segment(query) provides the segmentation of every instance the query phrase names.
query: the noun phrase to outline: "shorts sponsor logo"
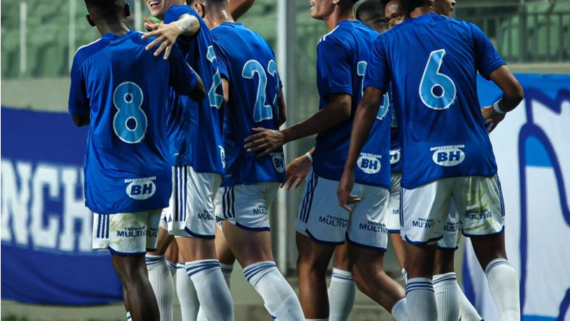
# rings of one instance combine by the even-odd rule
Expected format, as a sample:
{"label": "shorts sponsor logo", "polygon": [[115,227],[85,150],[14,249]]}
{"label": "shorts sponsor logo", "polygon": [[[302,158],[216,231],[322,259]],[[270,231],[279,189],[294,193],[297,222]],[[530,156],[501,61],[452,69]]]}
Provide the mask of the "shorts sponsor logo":
{"label": "shorts sponsor logo", "polygon": [[284,158],[284,157],[283,153],[271,153],[272,161],[274,167],[277,172],[282,173],[285,171]]}
{"label": "shorts sponsor logo", "polygon": [[420,218],[418,219],[413,221],[412,224],[413,227],[428,229],[434,226],[435,223],[433,219],[430,219]]}
{"label": "shorts sponsor logo", "polygon": [[397,164],[400,161],[401,157],[401,150],[399,149],[395,150],[390,150],[390,161],[391,165]]}
{"label": "shorts sponsor logo", "polygon": [[341,218],[328,215],[326,217],[324,216],[319,216],[319,223],[335,227],[347,227],[348,223],[348,220],[346,219]]}
{"label": "shorts sponsor logo", "polygon": [[447,232],[457,232],[457,231],[459,227],[459,223],[457,222],[447,222],[444,227],[444,231]]}
{"label": "shorts sponsor logo", "polygon": [[124,183],[128,184],[126,190],[127,195],[133,199],[138,200],[144,200],[148,199],[153,196],[156,192],[156,184],[152,181],[156,180],[156,177],[150,177],[146,178],[126,179]]}
{"label": "shorts sponsor logo", "polygon": [[258,208],[254,208],[253,211],[253,215],[266,215],[267,213],[267,208],[264,206],[259,206]]}
{"label": "shorts sponsor logo", "polygon": [[359,158],[357,162],[358,167],[365,173],[368,174],[375,174],[379,172],[381,168],[381,163],[380,161],[382,157],[381,155],[378,155],[362,153]]}
{"label": "shorts sponsor logo", "polygon": [[387,229],[385,225],[386,224],[369,221],[368,222],[359,224],[359,229],[362,230],[374,232],[379,233],[387,233]]}
{"label": "shorts sponsor logo", "polygon": [[142,237],[147,235],[147,228],[145,227],[128,227],[130,228],[125,228],[122,230],[117,231],[117,237],[123,237],[127,238],[136,237]]}
{"label": "shorts sponsor logo", "polygon": [[433,152],[432,160],[438,165],[446,167],[450,167],[458,165],[463,162],[465,158],[465,154],[462,149],[466,147],[463,145],[452,145],[448,146],[433,147],[429,150]]}
{"label": "shorts sponsor logo", "polygon": [[203,212],[199,213],[198,214],[198,219],[205,220],[214,220],[214,216],[210,213],[208,211],[204,210]]}
{"label": "shorts sponsor logo", "polygon": [[465,215],[466,219],[473,220],[484,220],[488,219],[492,217],[492,213],[488,210],[482,210],[484,211],[476,210],[468,210]]}

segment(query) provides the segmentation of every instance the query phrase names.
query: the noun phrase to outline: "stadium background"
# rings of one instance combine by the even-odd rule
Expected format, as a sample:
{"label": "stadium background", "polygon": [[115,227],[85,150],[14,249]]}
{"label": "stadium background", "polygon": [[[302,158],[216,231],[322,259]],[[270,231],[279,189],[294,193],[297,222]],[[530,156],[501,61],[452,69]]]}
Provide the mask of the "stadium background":
{"label": "stadium background", "polygon": [[[86,13],[83,0],[2,0],[1,5],[1,46],[2,106],[35,111],[66,112],[70,64],[77,48],[98,39],[98,32],[87,24],[84,17]],[[570,0],[532,1],[526,0],[457,0],[455,17],[476,23],[485,31],[515,73],[570,74]],[[316,43],[321,36],[328,32],[324,24],[310,18],[308,0],[256,0],[254,6],[240,21],[261,34],[274,48],[284,82],[289,109],[288,124],[294,124],[311,116],[318,109],[318,97],[315,80]],[[281,192],[278,200],[272,209],[273,243],[279,268],[295,283],[294,217],[302,192],[301,188],[287,193]],[[2,300],[2,318],[24,318],[31,320],[123,320],[123,312],[121,304],[86,308],[68,308],[28,305]],[[236,306],[236,320],[268,320],[259,297],[236,268],[232,282],[232,291]],[[352,320],[377,320],[381,309],[359,293]],[[133,15],[131,22],[133,28],[142,30],[142,16],[149,16],[144,0],[126,0],[131,4]],[[287,161],[309,150],[314,142],[312,137],[287,146]],[[397,277],[399,273],[392,251],[388,251],[387,270]],[[2,141],[10,139],[10,132],[2,131]],[[457,257],[459,272],[463,259],[461,250]],[[3,226],[7,214],[2,205]],[[83,153],[75,149],[72,153]]]}

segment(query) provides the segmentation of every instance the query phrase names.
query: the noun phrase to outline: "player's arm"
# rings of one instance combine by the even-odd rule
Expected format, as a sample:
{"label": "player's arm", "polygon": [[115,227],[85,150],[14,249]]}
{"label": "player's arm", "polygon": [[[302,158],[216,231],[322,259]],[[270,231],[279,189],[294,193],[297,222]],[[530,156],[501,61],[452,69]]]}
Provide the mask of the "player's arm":
{"label": "player's arm", "polygon": [[510,71],[506,65],[503,65],[491,73],[489,77],[503,92],[502,98],[496,102],[492,106],[484,107],[482,110],[484,120],[489,133],[493,131],[496,127],[505,117],[507,112],[514,110],[520,103],[524,97],[524,90],[518,81]]}
{"label": "player's arm", "polygon": [[312,154],[315,148],[313,147],[310,151],[303,155],[297,158],[287,165],[286,170],[286,182],[279,184],[281,188],[285,187],[286,190],[290,190],[291,186],[295,189],[299,187],[302,182],[306,179],[312,168]]}
{"label": "player's arm", "polygon": [[71,73],[71,82],[68,106],[68,110],[72,117],[74,124],[78,127],[86,126],[90,124],[90,102],[88,98],[85,83],[85,78],[81,69],[80,66],[83,60],[77,53],[73,62]]}
{"label": "player's arm", "polygon": [[154,53],[155,56],[159,56],[164,50],[164,59],[168,59],[173,46],[179,36],[192,37],[197,34],[200,29],[200,23],[197,17],[189,14],[182,14],[178,20],[167,24],[160,24],[156,30],[147,33],[142,36],[143,40],[152,37],[157,37],[145,47],[147,51],[160,44],[158,48]]}
{"label": "player's arm", "polygon": [[233,19],[237,21],[240,17],[244,15],[253,5],[255,0],[231,0],[228,4],[228,10]]}
{"label": "player's arm", "polygon": [[289,142],[320,133],[349,118],[351,114],[351,95],[342,93],[340,94],[333,94],[329,95],[329,104],[307,120],[283,130],[273,130],[262,128],[253,128],[254,135],[247,138],[245,147],[247,152],[254,152],[258,153],[258,157],[266,156],[272,151],[280,147]]}
{"label": "player's arm", "polygon": [[287,110],[286,103],[284,98],[284,94],[282,89],[280,89],[278,101],[279,113],[278,128],[280,127],[286,122],[287,118]]}
{"label": "player's arm", "polygon": [[365,91],[364,95],[356,110],[351,136],[348,156],[337,192],[339,203],[340,206],[348,211],[352,211],[348,205],[356,203],[361,199],[351,194],[354,182],[354,169],[362,149],[368,138],[373,125],[376,119],[383,93],[380,89],[372,87],[368,87]]}

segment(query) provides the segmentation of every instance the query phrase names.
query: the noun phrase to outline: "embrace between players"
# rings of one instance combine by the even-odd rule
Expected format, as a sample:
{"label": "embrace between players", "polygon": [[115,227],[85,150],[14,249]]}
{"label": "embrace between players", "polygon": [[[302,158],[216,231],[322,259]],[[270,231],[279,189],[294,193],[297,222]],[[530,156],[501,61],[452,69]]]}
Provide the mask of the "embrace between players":
{"label": "embrace between players", "polygon": [[[354,0],[311,0],[310,15],[326,24],[330,31],[317,44],[317,82],[320,98],[319,112],[305,121],[279,131],[286,119],[286,107],[274,52],[261,36],[234,20],[247,11],[253,0],[145,0],[153,16],[163,21],[160,25],[147,20],[147,35],[128,29],[129,7],[121,0],[85,0],[89,13],[88,22],[100,30],[103,38],[78,50],[73,61],[69,109],[77,126],[90,125],[85,161],[85,203],[94,213],[93,246],[111,251],[113,265],[123,285],[127,317],[136,321],[172,321],[174,274],[184,320],[235,320],[229,282],[235,259],[244,269],[245,277],[260,294],[270,315],[276,320],[346,320],[354,303],[355,286],[390,312],[396,320],[433,321],[482,320],[458,287],[452,259],[461,232],[472,239],[473,248],[486,275],[502,321],[520,321],[518,274],[507,261],[504,242],[504,204],[489,134],[522,99],[522,89],[481,29],[470,23],[449,18],[456,2],[452,0],[368,0],[359,7],[355,21]],[[276,267],[271,249],[268,211],[280,185],[297,187],[308,177],[296,220],[299,282],[299,298]],[[496,83],[503,92],[503,97],[490,107],[480,108],[476,87],[477,72]],[[405,289],[385,273],[382,262],[389,234],[407,282]],[[317,134],[315,147],[285,167],[283,144]],[[170,244],[177,254],[178,266],[170,268],[164,256]],[[325,274],[333,254],[333,277],[327,294]],[[384,21],[392,30],[383,32]]]}

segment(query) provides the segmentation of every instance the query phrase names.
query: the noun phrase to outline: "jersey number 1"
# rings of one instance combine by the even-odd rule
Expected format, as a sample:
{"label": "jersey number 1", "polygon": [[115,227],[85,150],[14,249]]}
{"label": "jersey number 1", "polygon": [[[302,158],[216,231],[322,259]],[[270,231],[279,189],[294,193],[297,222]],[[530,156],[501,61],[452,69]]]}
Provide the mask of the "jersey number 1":
{"label": "jersey number 1", "polygon": [[115,89],[113,96],[113,102],[115,107],[118,110],[113,120],[113,128],[116,135],[124,142],[130,144],[138,143],[144,138],[148,125],[148,119],[141,107],[144,99],[143,91],[141,89],[136,83],[130,82],[124,82]]}

